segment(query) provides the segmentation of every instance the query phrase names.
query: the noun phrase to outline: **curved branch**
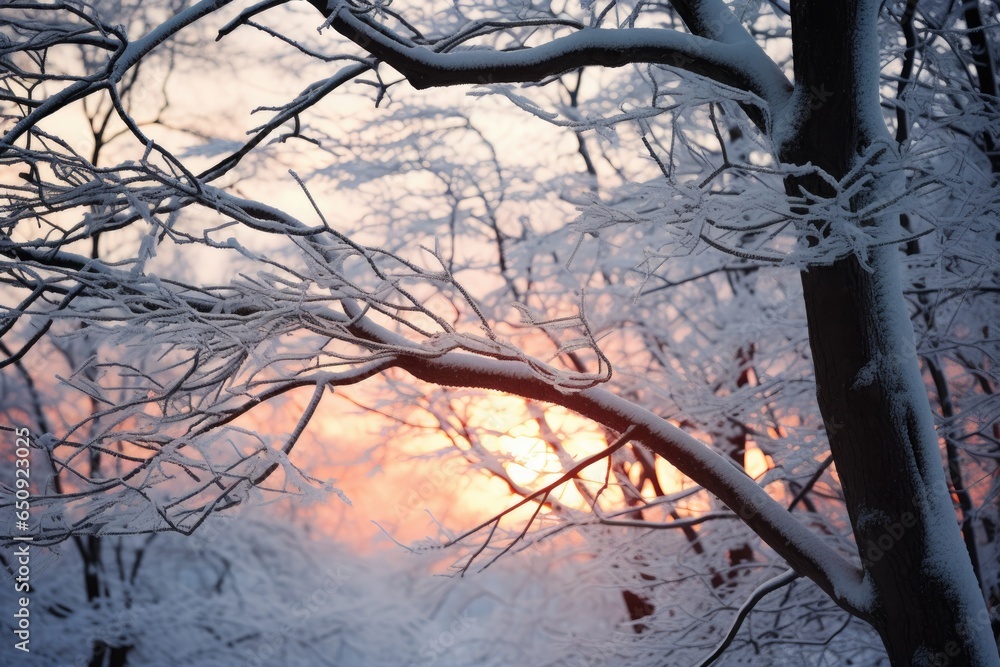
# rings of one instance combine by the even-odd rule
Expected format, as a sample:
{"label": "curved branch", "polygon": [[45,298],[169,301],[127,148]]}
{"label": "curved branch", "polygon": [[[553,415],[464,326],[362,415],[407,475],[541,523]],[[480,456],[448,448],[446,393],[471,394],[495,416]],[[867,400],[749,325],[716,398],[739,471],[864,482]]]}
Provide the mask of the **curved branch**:
{"label": "curved branch", "polygon": [[760,600],[770,593],[792,583],[801,576],[793,570],[789,570],[769,580],[755,589],[751,595],[740,608],[727,634],[710,655],[698,663],[698,667],[707,667],[715,662],[726,650],[735,638],[745,619]]}
{"label": "curved branch", "polygon": [[512,51],[477,49],[445,53],[417,45],[393,34],[366,15],[356,15],[346,8],[328,10],[326,0],[308,0],[327,17],[335,30],[401,72],[416,89],[466,84],[476,85],[517,82],[533,82],[585,66],[619,67],[635,63],[651,63],[671,66],[704,76],[722,84],[756,95],[772,107],[783,104],[790,97],[791,85],[776,64],[768,58],[752,39],[738,39],[732,25],[719,32],[725,42],[665,29],[583,29],[538,46]]}
{"label": "curved branch", "polygon": [[359,315],[349,328],[359,337],[394,347],[398,354],[396,366],[424,381],[439,385],[490,389],[562,406],[619,432],[635,427],[631,436],[668,461],[727,505],[758,535],[799,573],[815,582],[843,609],[864,618],[870,603],[870,590],[863,581],[861,569],[848,561],[802,524],[743,471],[711,448],[659,416],[607,390],[595,387],[572,393],[564,391],[534,374],[521,362],[491,359],[458,352],[449,352],[433,357],[421,354],[419,346]]}

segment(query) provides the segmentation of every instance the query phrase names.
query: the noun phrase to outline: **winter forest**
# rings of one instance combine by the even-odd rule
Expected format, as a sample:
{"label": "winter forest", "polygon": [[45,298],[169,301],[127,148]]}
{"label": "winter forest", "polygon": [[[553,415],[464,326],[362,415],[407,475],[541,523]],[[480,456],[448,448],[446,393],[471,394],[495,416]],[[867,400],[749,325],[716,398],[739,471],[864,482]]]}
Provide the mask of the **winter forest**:
{"label": "winter forest", "polygon": [[0,16],[0,664],[20,667],[325,666],[1000,666],[1000,4],[994,0],[501,0],[155,0],[2,1]]}

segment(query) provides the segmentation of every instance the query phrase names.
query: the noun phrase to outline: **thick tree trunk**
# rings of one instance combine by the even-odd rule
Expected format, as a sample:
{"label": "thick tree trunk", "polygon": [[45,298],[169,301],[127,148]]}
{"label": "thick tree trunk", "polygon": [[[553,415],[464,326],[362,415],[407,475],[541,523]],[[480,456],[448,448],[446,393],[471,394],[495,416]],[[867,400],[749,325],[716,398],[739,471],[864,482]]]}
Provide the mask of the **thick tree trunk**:
{"label": "thick tree trunk", "polygon": [[[880,632],[893,665],[1000,665],[986,609],[963,543],[945,480],[940,451],[913,343],[913,334],[901,288],[897,247],[893,244],[870,250],[864,264],[854,255],[803,271],[802,278],[820,405],[865,572],[874,596],[865,618]],[[838,179],[845,177],[864,151],[883,142],[889,153],[892,145],[878,105],[877,1],[799,0],[792,3],[795,71],[797,94],[787,128],[775,128],[783,161],[802,165],[812,163]],[[830,187],[818,178],[796,178],[788,181],[789,194],[832,195]],[[890,183],[881,175],[853,202],[855,210],[874,201]],[[862,221],[874,235],[899,226],[896,220],[887,218]],[[813,221],[816,226],[856,223],[846,220]]]}
{"label": "thick tree trunk", "polygon": [[947,489],[929,407],[912,346],[912,332],[899,289],[896,248],[878,250],[870,271],[853,258],[802,273],[820,403],[863,564],[874,591],[874,603],[867,618],[880,633],[894,665],[998,664],[988,616],[960,533]]}

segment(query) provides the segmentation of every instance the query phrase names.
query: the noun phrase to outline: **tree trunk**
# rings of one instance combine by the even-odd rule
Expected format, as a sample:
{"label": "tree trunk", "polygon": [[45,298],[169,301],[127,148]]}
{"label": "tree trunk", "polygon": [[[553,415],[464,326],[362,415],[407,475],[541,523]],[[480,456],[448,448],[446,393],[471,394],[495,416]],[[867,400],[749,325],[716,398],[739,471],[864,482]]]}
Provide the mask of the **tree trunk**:
{"label": "tree trunk", "polygon": [[[854,258],[804,272],[802,277],[821,408],[865,571],[873,588],[874,602],[867,620],[880,632],[893,665],[998,664],[989,619],[964,546],[946,485],[928,403],[912,348],[912,332],[898,285],[895,247],[880,249],[870,272]],[[992,647],[992,655],[978,653]]]}
{"label": "tree trunk", "polygon": [[[801,273],[820,407],[868,583],[872,590],[872,603],[865,616],[881,635],[893,665],[1000,665],[986,607],[964,547],[944,475],[940,450],[913,342],[913,331],[902,292],[896,244],[871,248],[863,265],[855,254],[821,266],[814,266]],[[775,128],[783,162],[816,165],[838,179],[844,178],[866,150],[884,143],[887,156],[894,148],[879,107],[878,74],[877,1],[799,0],[791,4],[797,96],[786,127]],[[832,188],[818,177],[789,178],[789,194],[831,196]],[[855,210],[872,202],[892,184],[890,178],[878,175],[852,203]],[[885,217],[861,222],[875,235],[898,228],[898,220]],[[812,221],[815,230],[854,221]]]}

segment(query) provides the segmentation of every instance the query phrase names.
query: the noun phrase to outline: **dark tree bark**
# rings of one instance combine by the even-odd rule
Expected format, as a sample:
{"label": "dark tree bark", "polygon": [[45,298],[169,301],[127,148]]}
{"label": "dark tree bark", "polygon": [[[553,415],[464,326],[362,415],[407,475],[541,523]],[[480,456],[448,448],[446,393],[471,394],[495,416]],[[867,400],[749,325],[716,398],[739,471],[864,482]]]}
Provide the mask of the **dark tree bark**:
{"label": "dark tree bark", "polygon": [[[881,635],[893,665],[998,664],[988,615],[957,525],[945,480],[929,404],[919,371],[912,330],[899,282],[898,252],[894,244],[871,250],[865,267],[855,254],[824,266],[812,267],[801,274],[818,389],[818,397],[866,576],[875,594],[866,618]],[[878,3],[859,1],[840,3],[801,0],[792,3],[797,110],[795,127],[786,129],[780,157],[787,163],[816,165],[841,180],[865,153],[883,143],[889,152],[892,142],[879,110],[877,37],[875,31]],[[819,178],[801,178],[788,180],[789,194],[833,195],[831,188]],[[855,210],[876,200],[880,191],[892,186],[885,178],[874,178],[871,186],[853,202]],[[876,233],[897,223],[889,216],[861,222]],[[813,221],[818,234],[827,221]]]}

